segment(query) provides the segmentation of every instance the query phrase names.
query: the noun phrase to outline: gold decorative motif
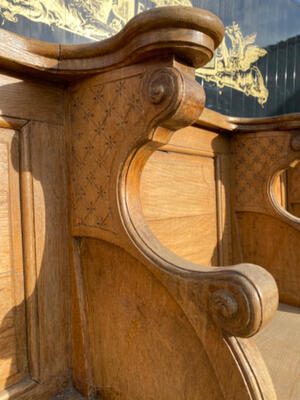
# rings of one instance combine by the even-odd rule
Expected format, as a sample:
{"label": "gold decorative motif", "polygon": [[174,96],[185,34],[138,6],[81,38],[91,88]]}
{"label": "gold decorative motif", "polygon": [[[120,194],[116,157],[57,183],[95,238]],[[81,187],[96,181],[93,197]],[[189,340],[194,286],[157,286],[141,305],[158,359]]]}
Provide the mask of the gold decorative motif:
{"label": "gold decorative motif", "polygon": [[[267,51],[255,45],[256,33],[244,37],[238,24],[234,22],[232,25],[225,28],[225,36],[220,46],[217,50],[213,59],[209,65],[196,71],[197,75],[209,82],[214,82],[220,88],[226,86],[242,92],[246,95],[256,97],[259,104],[263,105],[267,101],[269,94],[268,90],[265,86],[263,77],[258,67],[254,63],[261,57],[267,54]],[[231,42],[231,48],[227,46],[228,38]]]}
{"label": "gold decorative motif", "polygon": [[[0,0],[0,13],[4,20],[17,23],[20,15],[34,22],[42,23],[52,27],[56,27],[93,40],[98,40],[113,36],[136,14],[150,8],[143,2],[132,0],[53,0],[49,1],[33,0],[22,0],[18,1],[10,0]],[[252,64],[268,52],[255,44],[256,34],[243,37],[239,25],[235,23],[225,29],[225,37],[214,58],[209,66],[198,69],[196,73],[200,77],[209,82],[213,82],[220,88],[226,86],[242,92],[246,95],[255,97],[262,106],[267,101],[269,93],[265,86],[263,77],[258,67]],[[193,6],[190,0],[153,0],[155,7],[176,5]],[[228,38],[231,42],[231,47],[227,47]]]}
{"label": "gold decorative motif", "polygon": [[70,0],[66,1],[62,0],[52,0],[48,1],[36,0],[22,0],[18,1],[10,0],[0,0],[0,12],[3,19],[12,22],[18,22],[18,17],[21,16],[25,17],[32,21],[45,24],[51,27],[56,27],[90,39],[95,39],[97,40],[112,36],[120,30],[135,14],[135,2],[127,0]]}
{"label": "gold decorative motif", "polygon": [[[98,40],[110,37],[117,33],[136,13],[136,4],[135,0],[70,0],[66,1],[62,0],[22,0],[18,1],[10,0],[0,0],[0,13],[3,19],[12,22],[17,23],[20,15],[34,22],[46,24],[51,27],[56,27],[93,40]],[[157,6],[162,6],[179,5],[192,6],[191,0],[154,0],[153,3]],[[139,13],[149,8],[140,2],[137,2],[137,12]]]}

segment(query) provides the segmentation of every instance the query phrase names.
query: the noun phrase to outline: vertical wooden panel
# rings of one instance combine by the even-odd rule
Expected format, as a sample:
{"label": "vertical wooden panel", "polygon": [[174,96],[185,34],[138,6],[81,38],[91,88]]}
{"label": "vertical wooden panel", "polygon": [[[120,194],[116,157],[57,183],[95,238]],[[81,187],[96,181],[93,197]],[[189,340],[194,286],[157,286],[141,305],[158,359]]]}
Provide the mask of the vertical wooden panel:
{"label": "vertical wooden panel", "polygon": [[208,400],[217,400],[224,399],[220,384],[202,343],[195,333],[194,327],[189,323],[181,309],[169,293],[142,264],[119,247],[99,240],[83,238],[81,249],[81,262],[88,301],[87,314],[91,344],[96,399],[125,400],[174,399],[197,400],[202,398],[202,390]]}
{"label": "vertical wooden panel", "polygon": [[230,265],[232,262],[232,252],[231,229],[231,221],[230,198],[230,180],[229,173],[230,163],[229,156],[225,154],[217,154],[215,159],[216,177],[216,188],[217,210],[217,217],[218,239],[217,245],[218,251],[218,265]]}
{"label": "vertical wooden panel", "polygon": [[19,150],[18,135],[16,131],[5,129],[0,129],[0,234],[1,238],[0,245],[0,390],[18,381],[26,375],[27,365],[25,323],[24,292],[21,234],[20,213],[19,176]]}
{"label": "vertical wooden panel", "polygon": [[209,265],[214,265],[218,264],[217,241],[216,196],[214,162],[213,157],[204,157],[178,154],[170,152],[159,152],[154,153],[143,171],[141,187],[141,196],[143,211],[151,229],[163,244],[178,255],[191,261]]}
{"label": "vertical wooden panel", "polygon": [[288,211],[292,214],[299,218],[300,218],[300,161],[298,164],[293,167],[288,168],[287,172],[288,190]]}
{"label": "vertical wooden panel", "polygon": [[65,144],[63,127],[45,123],[31,122],[31,144],[34,212],[34,226],[36,241],[36,255],[38,306],[40,338],[40,357],[41,369],[40,380],[44,381],[58,375],[63,381],[69,373],[68,369],[70,362],[70,338],[69,269],[69,255],[67,191]]}
{"label": "vertical wooden panel", "polygon": [[285,209],[287,209],[287,180],[286,173],[285,171],[278,175],[277,175],[273,182],[272,190],[277,201],[279,205]]}
{"label": "vertical wooden panel", "polygon": [[22,200],[21,204],[22,212],[22,233],[24,256],[25,295],[26,299],[27,333],[29,374],[35,381],[39,381],[39,370],[40,366],[39,351],[38,301],[36,285],[37,279],[36,263],[35,244],[34,215],[33,187],[32,176],[30,141],[30,124],[26,124],[23,128],[20,135],[20,143],[21,185],[21,192]]}
{"label": "vertical wooden panel", "polygon": [[190,127],[176,132],[168,145],[163,148],[168,151],[159,151],[153,154],[148,161],[142,173],[140,190],[142,207],[145,218],[150,228],[162,244],[178,255],[190,261],[204,265],[227,265],[232,264],[230,198],[229,157],[228,138],[217,133]]}

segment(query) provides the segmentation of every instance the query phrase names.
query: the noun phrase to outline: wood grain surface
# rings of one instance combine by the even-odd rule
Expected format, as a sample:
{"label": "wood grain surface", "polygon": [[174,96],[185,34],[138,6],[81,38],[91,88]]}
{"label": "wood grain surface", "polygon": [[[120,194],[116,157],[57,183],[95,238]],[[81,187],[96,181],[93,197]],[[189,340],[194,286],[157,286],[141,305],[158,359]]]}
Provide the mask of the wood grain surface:
{"label": "wood grain surface", "polygon": [[25,328],[24,286],[21,233],[20,214],[20,202],[18,165],[19,147],[16,131],[0,129],[0,233],[1,237],[0,246],[0,331],[0,390],[5,388],[23,378],[27,372],[27,356]]}
{"label": "wood grain surface", "polygon": [[[210,60],[223,35],[222,23],[210,13],[190,8],[166,7],[137,15],[116,37],[103,42],[76,46],[61,46],[42,43],[0,31],[1,98],[0,143],[0,400],[80,399],[73,386],[89,399],[122,400],[222,400],[276,400],[275,386],[279,400],[298,400],[299,358],[297,353],[299,324],[299,222],[276,206],[270,190],[273,177],[300,157],[297,133],[300,123],[299,115],[253,120],[229,117],[204,109],[205,93],[194,77],[194,69]],[[285,196],[297,204],[297,172],[288,180],[293,184]],[[282,305],[277,313],[278,285]]]}
{"label": "wood grain surface", "polygon": [[151,157],[143,171],[141,182],[141,202],[144,215],[152,231],[165,246],[180,256],[194,262],[205,265],[218,265],[217,232],[217,212],[215,170],[215,162],[213,157],[206,157],[187,155],[181,155],[177,153],[158,151]]}
{"label": "wood grain surface", "polygon": [[281,303],[275,317],[268,327],[259,333],[254,339],[266,362],[271,374],[279,399],[284,400],[297,400],[300,396],[300,354],[299,350],[300,328],[300,310],[298,308]]}

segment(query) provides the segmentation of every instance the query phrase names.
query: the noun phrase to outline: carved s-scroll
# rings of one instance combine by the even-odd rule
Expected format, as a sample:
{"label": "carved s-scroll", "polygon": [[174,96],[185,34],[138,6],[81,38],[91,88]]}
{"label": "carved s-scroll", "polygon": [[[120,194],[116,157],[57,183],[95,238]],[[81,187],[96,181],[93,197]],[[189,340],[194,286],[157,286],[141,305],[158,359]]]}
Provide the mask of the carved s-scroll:
{"label": "carved s-scroll", "polygon": [[249,337],[254,335],[264,326],[269,322],[277,308],[278,302],[278,296],[275,282],[271,275],[264,269],[252,264],[241,264],[220,271],[221,279],[216,276],[209,285],[211,294],[209,302],[209,310],[215,322],[226,334],[241,337]]}
{"label": "carved s-scroll", "polygon": [[[155,115],[150,124],[159,124],[164,127],[173,131],[190,125],[196,122],[199,118],[204,108],[205,102],[205,93],[203,87],[196,82],[193,76],[173,68],[162,68],[154,71],[144,79],[143,97],[149,101],[152,105],[156,106],[156,113],[153,109]],[[162,107],[162,112],[159,111]]]}
{"label": "carved s-scroll", "polygon": [[[150,261],[149,266],[161,281],[168,280],[165,285],[171,291],[170,281],[174,278],[175,289],[182,284],[187,289],[182,297],[187,297],[196,305],[196,309],[206,311],[226,335],[245,337],[251,336],[258,332],[273,316],[278,304],[278,295],[275,281],[269,273],[255,265],[246,264],[236,265],[225,268],[215,268],[195,265],[184,260],[169,251],[160,244],[149,228],[143,217],[142,209],[139,198],[139,177],[144,164],[155,147],[149,141],[135,151],[127,161],[122,173],[121,182],[120,210],[122,219],[127,232],[138,249]],[[161,125],[167,127],[181,126],[182,121],[187,121],[188,115],[187,110],[192,109],[188,104],[198,105],[198,113],[201,106],[201,97],[196,95],[192,85],[189,93],[188,89],[182,90],[182,86],[178,85],[178,91],[183,94],[170,100],[174,102],[171,115],[166,113],[166,107],[162,113],[156,114],[156,121],[150,121],[154,125],[159,120]],[[168,91],[173,84],[170,75],[164,76],[165,72],[157,71],[152,75],[145,86],[146,91],[154,107],[158,107],[171,96]],[[154,135],[154,140],[161,142],[166,139],[163,132],[157,131]],[[191,112],[189,116],[191,122],[195,115]],[[185,89],[188,86],[185,80]],[[163,276],[167,273],[168,277]]]}

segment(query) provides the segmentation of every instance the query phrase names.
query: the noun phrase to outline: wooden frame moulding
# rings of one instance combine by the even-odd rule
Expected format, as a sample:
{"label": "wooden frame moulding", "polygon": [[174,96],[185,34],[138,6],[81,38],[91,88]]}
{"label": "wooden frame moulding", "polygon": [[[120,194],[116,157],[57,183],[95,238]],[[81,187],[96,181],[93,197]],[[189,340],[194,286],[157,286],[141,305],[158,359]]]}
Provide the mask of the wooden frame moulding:
{"label": "wooden frame moulding", "polygon": [[12,117],[0,116],[0,128],[14,130],[18,132],[19,140],[20,195],[22,240],[23,265],[24,281],[24,298],[26,306],[26,314],[27,348],[29,376],[14,384],[8,388],[0,391],[0,400],[7,400],[26,393],[32,390],[38,385],[40,364],[39,363],[39,334],[37,297],[36,286],[37,280],[35,256],[35,237],[34,226],[33,203],[33,195],[30,146],[30,123],[26,120]]}

